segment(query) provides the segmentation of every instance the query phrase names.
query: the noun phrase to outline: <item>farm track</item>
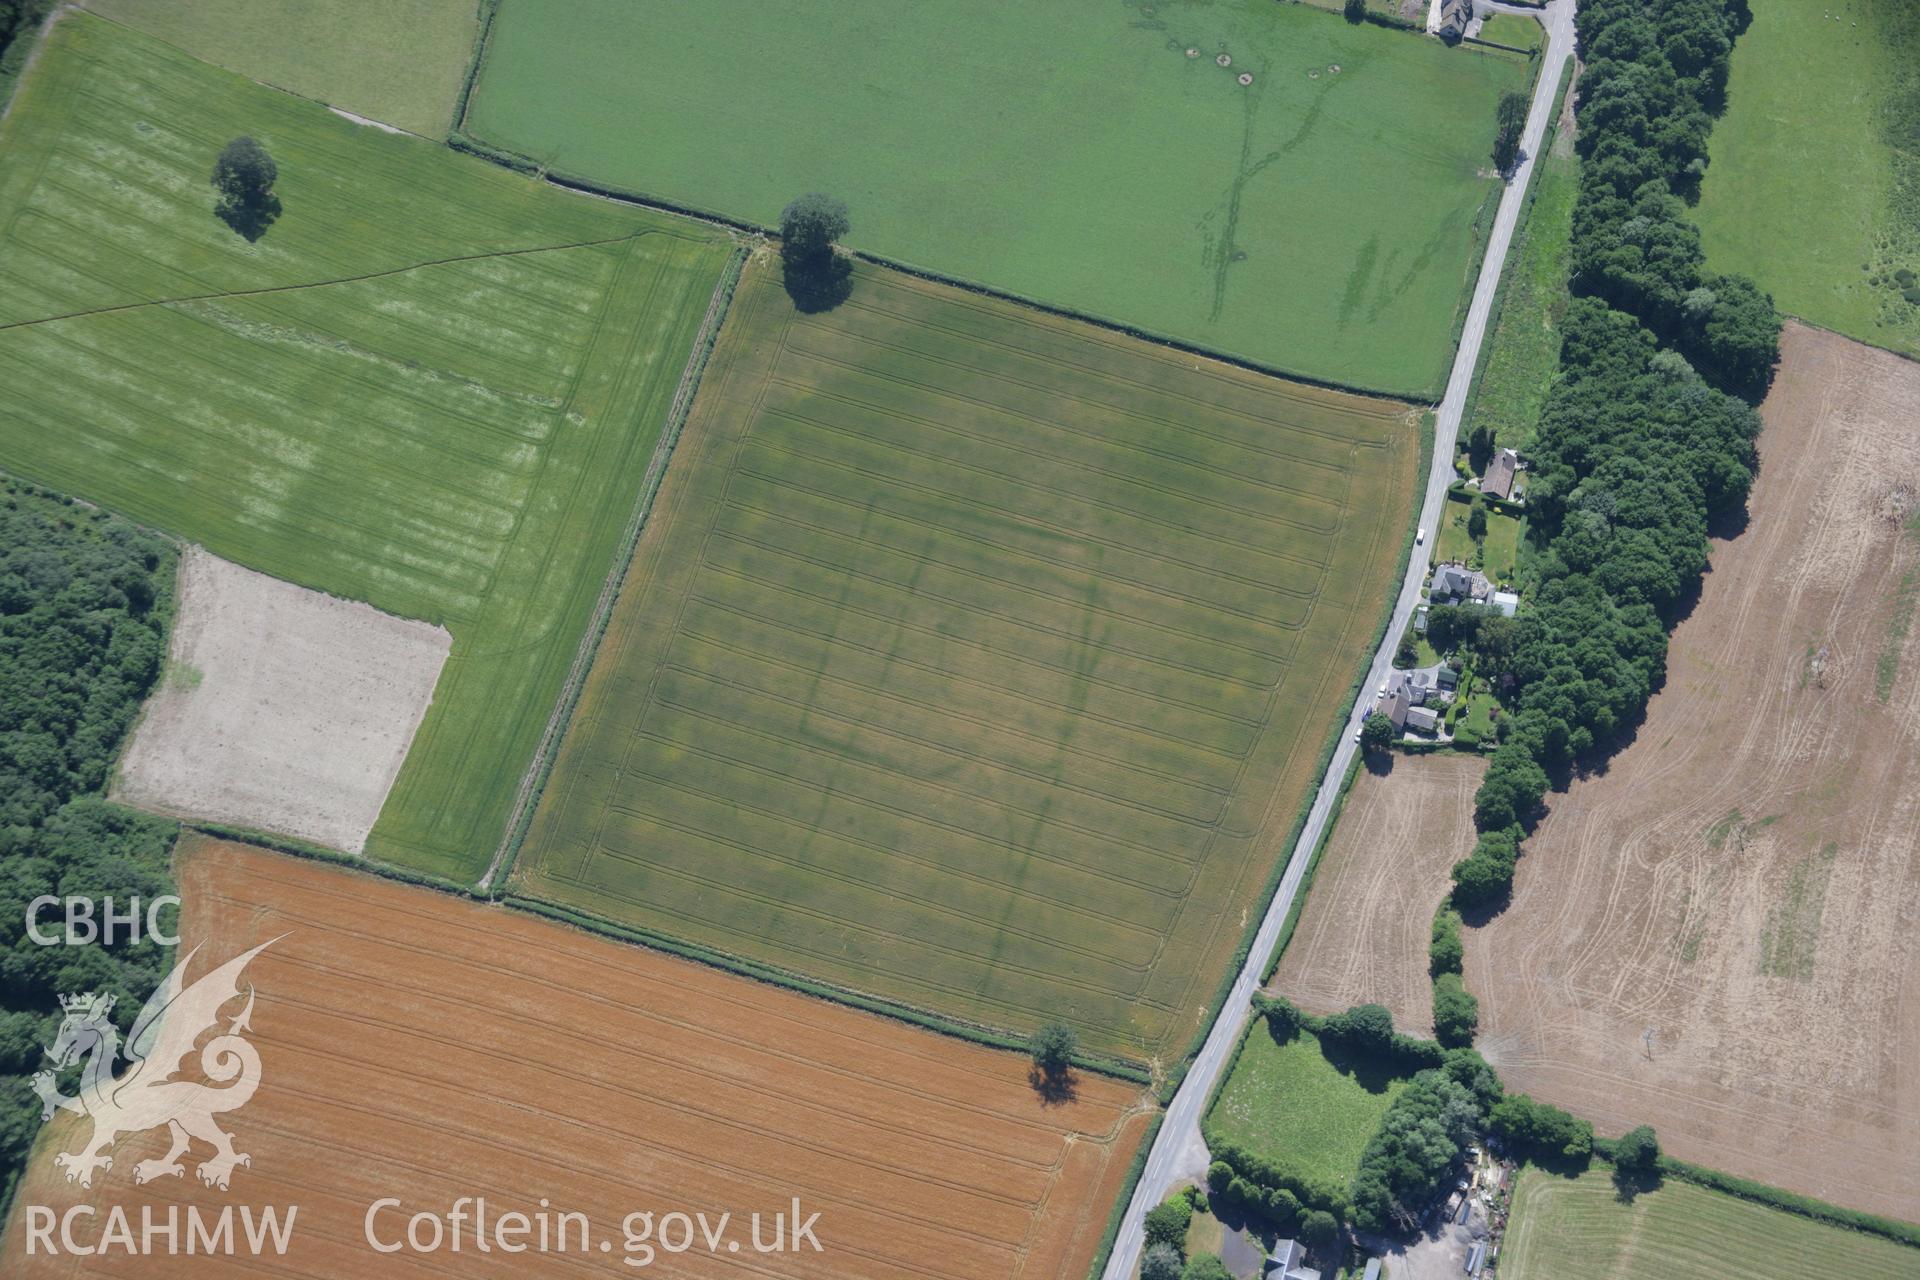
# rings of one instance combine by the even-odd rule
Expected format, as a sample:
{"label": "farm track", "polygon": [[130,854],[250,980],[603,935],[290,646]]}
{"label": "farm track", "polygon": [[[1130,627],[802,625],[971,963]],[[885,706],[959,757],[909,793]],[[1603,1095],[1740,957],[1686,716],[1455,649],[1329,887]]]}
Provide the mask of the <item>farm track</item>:
{"label": "farm track", "polygon": [[[304,1277],[449,1274],[438,1255],[373,1255],[360,1234],[366,1206],[384,1194],[443,1210],[458,1195],[485,1195],[495,1214],[541,1203],[587,1213],[597,1235],[619,1241],[620,1218],[631,1210],[733,1212],[743,1239],[748,1212],[785,1209],[793,1195],[819,1214],[820,1255],[662,1255],[655,1270],[676,1276],[913,1277],[1046,1280],[1084,1270],[1148,1113],[1132,1086],[1084,1077],[1072,1103],[1045,1105],[1026,1081],[1026,1061],[523,916],[240,846],[194,838],[178,856],[187,940],[222,956],[284,932],[248,971],[258,993],[252,1034],[267,1070],[254,1102],[227,1120],[254,1161],[235,1182],[250,1202],[301,1205],[296,1242],[276,1273]],[[89,1195],[49,1177],[29,1188],[35,1203],[195,1204],[213,1212],[229,1198],[184,1178],[133,1187],[121,1163],[150,1154],[151,1134],[116,1155],[116,1173]],[[500,1260],[466,1250],[461,1275],[581,1274],[606,1264],[602,1255],[552,1253]],[[90,1274],[252,1275],[248,1259],[92,1259]],[[65,1274],[66,1260],[24,1259],[18,1229],[3,1245],[9,1275]]]}
{"label": "farm track", "polygon": [[[1204,998],[1205,960],[1235,935],[1208,902],[1250,877],[1314,730],[1336,708],[1324,657],[1330,636],[1367,625],[1349,605],[1393,536],[1387,509],[1358,511],[1352,485],[1409,483],[1413,433],[1401,407],[1281,384],[896,273],[860,267],[852,299],[827,316],[796,317],[766,268],[749,267],[683,441],[514,873],[519,891],[964,1020],[1020,1028],[1067,1015],[1097,1051],[1147,1058],[1188,1034],[1175,1012]],[[1275,722],[1279,699],[1307,703]]]}
{"label": "farm track", "polygon": [[1603,1133],[1650,1122],[1676,1156],[1852,1207],[1920,1222],[1920,1084],[1908,1066],[1920,1058],[1920,951],[1909,926],[1920,906],[1920,806],[1910,781],[1920,770],[1920,645],[1894,632],[1902,581],[1920,570],[1920,539],[1901,529],[1901,485],[1910,504],[1920,470],[1920,364],[1790,323],[1760,440],[1761,466],[1744,532],[1717,543],[1699,602],[1674,631],[1666,681],[1633,740],[1599,777],[1576,781],[1528,841],[1510,908],[1467,939],[1467,985],[1481,997],[1482,1048],[1510,1085],[1592,1118]]}

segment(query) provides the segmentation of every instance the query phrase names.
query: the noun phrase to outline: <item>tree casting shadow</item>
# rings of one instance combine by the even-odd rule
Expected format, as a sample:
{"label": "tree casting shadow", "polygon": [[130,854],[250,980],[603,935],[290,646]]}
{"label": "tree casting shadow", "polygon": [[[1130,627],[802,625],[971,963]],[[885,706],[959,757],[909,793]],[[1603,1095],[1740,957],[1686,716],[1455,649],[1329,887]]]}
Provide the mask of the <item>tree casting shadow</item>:
{"label": "tree casting shadow", "polygon": [[261,197],[238,201],[221,200],[216,204],[215,215],[231,229],[250,243],[257,243],[282,213],[282,205],[277,196],[269,193]]}
{"label": "tree casting shadow", "polygon": [[783,256],[783,284],[796,309],[805,314],[815,314],[829,311],[846,301],[851,294],[853,273],[850,262],[834,253],[821,262],[806,262]]}

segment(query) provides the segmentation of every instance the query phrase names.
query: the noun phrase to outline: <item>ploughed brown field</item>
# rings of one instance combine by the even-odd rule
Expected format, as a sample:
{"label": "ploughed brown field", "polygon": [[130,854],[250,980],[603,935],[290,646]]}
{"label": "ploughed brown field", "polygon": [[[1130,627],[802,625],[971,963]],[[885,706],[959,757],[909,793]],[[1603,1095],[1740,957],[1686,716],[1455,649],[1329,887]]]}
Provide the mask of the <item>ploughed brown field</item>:
{"label": "ploughed brown field", "polygon": [[[252,1161],[221,1194],[187,1176],[134,1185],[133,1162],[165,1152],[159,1133],[125,1141],[86,1193],[63,1182],[43,1141],[17,1199],[0,1263],[4,1275],[267,1276],[282,1277],[588,1275],[1058,1278],[1086,1272],[1149,1116],[1137,1089],[1105,1078],[1078,1077],[1075,1099],[1045,1104],[1030,1085],[1023,1056],[997,1052],[497,908],[228,843],[187,840],[176,857],[189,944],[205,941],[192,975],[283,933],[245,972],[258,993],[251,1024],[264,1075],[251,1103],[218,1119]],[[99,1210],[120,1204],[137,1226],[142,1206],[299,1206],[285,1257],[24,1257],[28,1206],[65,1210],[78,1196]],[[389,1195],[403,1203],[374,1222],[383,1244],[402,1240],[413,1211],[445,1215],[458,1196],[485,1196],[489,1214],[581,1211],[591,1225],[591,1248],[560,1254],[461,1251],[376,1253],[364,1240],[367,1207]],[[642,1210],[733,1215],[727,1231],[739,1250],[659,1252],[644,1270],[627,1267],[622,1218]],[[755,1253],[748,1215],[761,1212],[763,1238],[797,1195],[822,1252]],[[76,1224],[80,1244],[100,1238],[105,1216]],[[57,1125],[51,1139],[72,1148],[83,1125]]]}
{"label": "ploughed brown field", "polygon": [[1431,1036],[1432,1007],[1428,952],[1435,909],[1451,889],[1450,868],[1474,844],[1473,797],[1486,768],[1485,760],[1460,754],[1396,758],[1385,775],[1363,770],[1356,779],[1317,869],[1305,909],[1269,989],[1314,1014],[1336,1013],[1360,1003],[1380,1003],[1391,1010],[1396,1027],[1413,1035]]}
{"label": "ploughed brown field", "polygon": [[1634,740],[1602,775],[1549,798],[1552,811],[1526,845],[1511,906],[1467,941],[1467,984],[1481,998],[1481,1048],[1509,1085],[1590,1117],[1604,1134],[1651,1122],[1670,1154],[1850,1206],[1920,1221],[1920,805],[1920,638],[1914,625],[1920,586],[1920,365],[1799,325],[1789,325],[1760,443],[1762,463],[1745,531],[1716,545],[1701,599],[1674,633],[1668,679]]}

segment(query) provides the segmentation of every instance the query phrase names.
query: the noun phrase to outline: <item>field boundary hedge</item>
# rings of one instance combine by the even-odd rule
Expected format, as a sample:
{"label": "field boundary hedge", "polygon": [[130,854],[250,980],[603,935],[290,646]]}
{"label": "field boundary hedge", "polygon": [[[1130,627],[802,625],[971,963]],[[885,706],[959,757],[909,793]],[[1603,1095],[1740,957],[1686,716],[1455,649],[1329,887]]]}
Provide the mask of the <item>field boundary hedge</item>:
{"label": "field boundary hedge", "polygon": [[1152,1149],[1166,1118],[1163,1109],[1149,1123],[1113,1206],[1087,1275],[1087,1280],[1099,1280],[1111,1256],[1113,1248]]}
{"label": "field boundary hedge", "polygon": [[[1316,781],[1301,803],[1284,844],[1285,856],[1277,859],[1256,899],[1258,907],[1245,929],[1228,968],[1209,1003],[1205,1020],[1162,1085],[1159,1094],[1163,1105],[1170,1101],[1225,1007],[1236,979],[1250,956],[1260,928],[1296,851],[1302,833],[1321,788],[1320,784],[1338,748],[1349,715],[1363,693],[1373,655],[1383,643],[1390,628],[1398,597],[1397,586],[1404,578],[1411,561],[1420,512],[1417,505],[1409,512],[1401,549],[1391,581],[1397,587],[1382,610],[1371,642],[1363,649],[1360,664],[1333,717],[1334,722],[1311,775]],[[1430,410],[1419,415],[1418,476],[1425,477],[1430,469],[1437,438],[1435,416]],[[1296,905],[1304,901],[1309,867],[1296,894]]]}
{"label": "field boundary hedge", "polygon": [[[1657,1166],[1662,1176],[1839,1228],[1877,1236],[1904,1246],[1920,1249],[1920,1225],[1836,1205],[1777,1187],[1662,1155]],[[1596,1138],[1593,1143],[1595,1157],[1612,1166],[1618,1140]]]}
{"label": "field boundary hedge", "polygon": [[486,900],[471,887],[449,879],[404,868],[364,856],[330,848],[293,837],[242,826],[206,820],[182,819],[182,827],[207,836],[245,844],[283,854],[363,872],[404,883],[477,900]]}
{"label": "field boundary hedge", "polygon": [[[509,893],[495,899],[506,906],[619,941],[648,948],[867,1013],[874,1014],[988,1048],[1027,1053],[1029,1039],[998,1028],[957,1020],[938,1013],[829,984],[786,970],[633,926],[626,925],[525,895]],[[1074,1066],[1102,1075],[1140,1085],[1151,1085],[1153,1079],[1144,1066],[1122,1059],[1076,1052],[1071,1060]]]}
{"label": "field boundary hedge", "polygon": [[724,265],[692,347],[638,495],[592,615],[540,743],[522,779],[516,801],[490,866],[475,885],[475,891],[492,897],[515,865],[585,686],[665,475],[670,459],[685,424],[749,253],[737,245]]}
{"label": "field boundary hedge", "polygon": [[449,132],[449,138],[463,133],[471,98],[483,65],[501,0],[479,0],[478,26],[472,54],[455,101]]}
{"label": "field boundary hedge", "polygon": [[[868,252],[844,247],[839,251],[857,261],[1092,326],[1133,339],[1301,385],[1374,399],[1392,400],[1414,406],[1436,403],[1445,387],[1413,390],[1362,386],[1290,370],[1071,307],[1050,303],[1005,289]],[[538,179],[559,188],[687,218],[778,242],[778,229],[696,206],[550,169],[532,157],[494,146],[457,127],[445,141],[449,147]],[[1456,347],[1472,301],[1469,294],[1459,309],[1453,328]],[[1482,242],[1469,269],[1475,274],[1487,247]]]}

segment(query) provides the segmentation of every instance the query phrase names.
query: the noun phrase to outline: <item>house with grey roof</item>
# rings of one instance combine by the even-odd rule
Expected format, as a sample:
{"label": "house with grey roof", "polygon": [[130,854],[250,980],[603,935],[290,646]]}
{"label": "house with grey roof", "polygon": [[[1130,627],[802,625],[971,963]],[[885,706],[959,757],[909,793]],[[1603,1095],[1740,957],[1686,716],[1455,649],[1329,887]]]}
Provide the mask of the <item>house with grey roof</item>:
{"label": "house with grey roof", "polygon": [[1434,570],[1429,593],[1429,603],[1451,605],[1468,603],[1483,604],[1488,602],[1494,590],[1493,583],[1481,572],[1456,563],[1438,565]]}
{"label": "house with grey roof", "polygon": [[1305,1265],[1305,1250],[1297,1241],[1285,1239],[1277,1242],[1267,1261],[1264,1280],[1321,1280],[1321,1272]]}
{"label": "house with grey roof", "polygon": [[1437,22],[1429,26],[1431,31],[1449,44],[1456,43],[1465,36],[1474,16],[1473,0],[1439,0]]}

